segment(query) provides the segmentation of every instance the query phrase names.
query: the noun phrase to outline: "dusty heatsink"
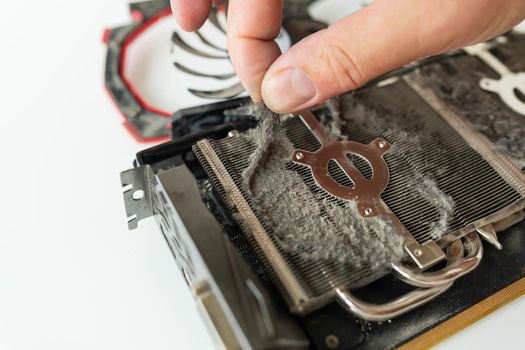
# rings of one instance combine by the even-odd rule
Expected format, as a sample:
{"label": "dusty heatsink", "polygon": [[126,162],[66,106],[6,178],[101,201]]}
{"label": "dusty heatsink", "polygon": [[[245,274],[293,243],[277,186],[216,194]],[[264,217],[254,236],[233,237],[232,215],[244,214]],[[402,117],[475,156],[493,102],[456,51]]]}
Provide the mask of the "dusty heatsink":
{"label": "dusty heatsink", "polygon": [[[387,216],[390,210],[402,229],[407,230],[404,254],[400,260],[384,258],[381,249],[389,246],[375,226],[371,225],[372,232],[353,232],[364,236],[369,235],[369,244],[353,247],[353,253],[348,255],[342,250],[329,247],[333,242],[315,242],[323,252],[317,252],[305,240],[304,245],[287,243],[285,238],[308,230],[298,225],[309,225],[314,220],[327,223],[327,228],[344,216],[355,217],[356,209],[349,200],[338,198],[319,185],[311,168],[291,158],[295,151],[317,152],[322,146],[304,115],[287,116],[282,124],[284,143],[290,142],[291,148],[282,160],[282,173],[298,178],[309,192],[308,203],[291,202],[289,197],[280,199],[279,206],[268,202],[271,197],[259,196],[243,182],[243,174],[255,149],[256,132],[237,134],[222,140],[201,140],[193,149],[215,188],[234,215],[260,259],[294,312],[303,314],[327,304],[336,298],[356,315],[371,319],[389,318],[416,306],[449,288],[454,278],[443,262],[456,266],[463,262],[465,271],[473,269],[481,258],[475,231],[484,232],[503,228],[502,220],[519,217],[524,205],[524,194],[514,173],[505,176],[495,163],[464,139],[464,135],[456,130],[450,120],[432,107],[412,75],[343,96],[340,101],[340,118],[330,110],[321,109],[315,113],[327,134],[336,141],[351,141],[370,146],[379,140],[392,149],[383,155],[389,170],[388,186],[379,194]],[[385,304],[390,313],[374,314],[374,307],[351,298],[351,292],[393,271],[391,266],[404,281],[420,288],[407,297],[413,302],[393,311],[394,304]],[[327,173],[341,188],[352,189],[358,186],[338,161],[329,160]],[[310,217],[307,210],[290,211],[300,217],[294,220],[297,230],[287,227],[287,232],[282,233],[282,214],[271,208],[295,207],[314,208],[319,217]],[[374,181],[374,167],[366,157],[348,152],[348,161],[367,181]],[[419,270],[418,254],[426,255],[425,247],[434,244],[441,256]],[[260,170],[256,176],[273,176],[268,167]],[[462,246],[460,256],[454,256],[451,246]],[[429,273],[423,271],[431,266],[443,268]],[[411,250],[406,243],[413,239],[416,248]],[[280,183],[274,182],[271,191],[278,191]],[[468,253],[463,256],[462,238]],[[337,234],[344,231],[345,227],[336,227]],[[382,240],[382,246],[375,246],[375,240]],[[333,255],[341,252],[342,259]],[[370,220],[359,216],[359,220]]]}
{"label": "dusty heatsink", "polygon": [[[453,59],[445,59],[440,62],[424,67],[412,77],[421,87],[431,90],[437,104],[441,105],[488,139],[493,145],[494,149],[506,156],[518,167],[525,171],[525,79],[524,75],[525,63],[523,59],[525,52],[525,35],[516,33],[508,33],[505,37],[500,37],[489,43],[484,43],[474,46],[475,50],[470,50],[470,54],[460,56]],[[500,85],[496,84],[497,88],[490,86],[493,81],[501,81]],[[495,68],[485,62],[486,58]],[[503,76],[508,77],[504,81]]]}

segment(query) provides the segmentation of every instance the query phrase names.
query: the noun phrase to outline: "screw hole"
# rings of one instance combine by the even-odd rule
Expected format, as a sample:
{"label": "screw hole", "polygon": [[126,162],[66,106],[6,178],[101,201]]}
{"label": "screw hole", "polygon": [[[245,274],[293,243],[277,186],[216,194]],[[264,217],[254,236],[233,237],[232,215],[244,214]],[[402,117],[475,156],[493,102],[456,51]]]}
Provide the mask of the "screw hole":
{"label": "screw hole", "polygon": [[334,335],[328,335],[325,339],[325,344],[328,348],[333,349],[337,348],[340,344],[340,341],[338,337]]}
{"label": "screw hole", "polygon": [[134,192],[132,196],[133,200],[138,201],[144,198],[145,194],[143,190],[138,190]]}

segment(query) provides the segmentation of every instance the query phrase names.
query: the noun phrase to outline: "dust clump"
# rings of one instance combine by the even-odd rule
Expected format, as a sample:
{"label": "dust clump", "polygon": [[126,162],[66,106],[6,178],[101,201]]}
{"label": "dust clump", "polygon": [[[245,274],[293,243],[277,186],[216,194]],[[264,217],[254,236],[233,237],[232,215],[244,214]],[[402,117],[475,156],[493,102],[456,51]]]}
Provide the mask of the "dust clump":
{"label": "dust clump", "polygon": [[258,103],[253,105],[251,113],[260,123],[258,127],[250,132],[253,141],[255,146],[255,150],[250,156],[248,160],[249,164],[243,172],[242,174],[243,184],[247,190],[250,190],[252,178],[259,167],[264,162],[270,150],[270,147],[276,136],[280,127],[280,116],[272,111],[262,103]]}

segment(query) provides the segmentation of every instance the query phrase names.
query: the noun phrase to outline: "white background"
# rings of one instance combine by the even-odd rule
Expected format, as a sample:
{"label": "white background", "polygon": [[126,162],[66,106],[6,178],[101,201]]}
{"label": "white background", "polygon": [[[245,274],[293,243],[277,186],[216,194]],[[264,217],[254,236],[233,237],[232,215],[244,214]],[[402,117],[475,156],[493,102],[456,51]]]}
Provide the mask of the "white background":
{"label": "white background", "polygon": [[[151,220],[140,223],[139,231],[127,231],[118,173],[129,167],[135,153],[146,146],[133,140],[122,127],[120,117],[103,89],[103,67],[105,48],[100,40],[103,28],[129,22],[125,0],[11,0],[0,0],[0,216],[0,349],[210,349],[212,345],[191,297],[163,239]],[[440,348],[469,348],[488,349],[521,341],[525,317],[525,298],[521,298],[442,344]]]}

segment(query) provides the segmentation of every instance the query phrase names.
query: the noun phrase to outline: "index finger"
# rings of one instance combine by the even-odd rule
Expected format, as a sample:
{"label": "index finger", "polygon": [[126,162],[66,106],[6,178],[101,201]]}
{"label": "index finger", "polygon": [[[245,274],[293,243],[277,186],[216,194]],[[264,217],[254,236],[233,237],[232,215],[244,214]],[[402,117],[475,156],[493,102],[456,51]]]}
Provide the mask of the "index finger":
{"label": "index finger", "polygon": [[181,28],[187,31],[194,31],[201,27],[207,18],[212,5],[212,0],[171,0],[171,6],[174,15]]}
{"label": "index finger", "polygon": [[271,65],[281,54],[279,47],[275,41],[280,32],[282,19],[283,0],[230,0],[228,12],[228,49],[234,68],[242,83],[255,101],[261,100],[261,83],[266,72]]}

